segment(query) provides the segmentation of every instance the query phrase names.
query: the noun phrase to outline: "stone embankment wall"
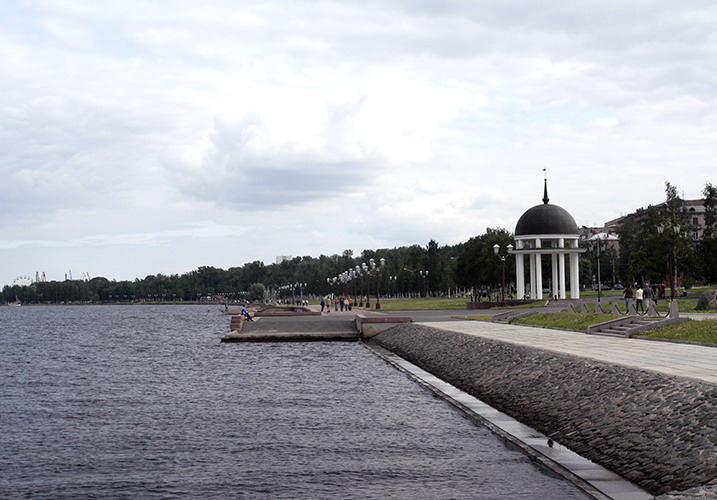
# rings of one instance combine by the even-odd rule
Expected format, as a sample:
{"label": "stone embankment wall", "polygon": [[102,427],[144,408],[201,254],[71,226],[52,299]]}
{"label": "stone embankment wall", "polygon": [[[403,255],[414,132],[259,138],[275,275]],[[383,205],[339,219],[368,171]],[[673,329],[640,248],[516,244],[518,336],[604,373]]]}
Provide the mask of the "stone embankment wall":
{"label": "stone embankment wall", "polygon": [[702,486],[702,491],[715,491],[717,483],[717,386],[692,380],[622,367],[605,363],[413,324],[397,326],[374,337],[376,343],[543,433],[580,454],[612,470],[655,495]]}

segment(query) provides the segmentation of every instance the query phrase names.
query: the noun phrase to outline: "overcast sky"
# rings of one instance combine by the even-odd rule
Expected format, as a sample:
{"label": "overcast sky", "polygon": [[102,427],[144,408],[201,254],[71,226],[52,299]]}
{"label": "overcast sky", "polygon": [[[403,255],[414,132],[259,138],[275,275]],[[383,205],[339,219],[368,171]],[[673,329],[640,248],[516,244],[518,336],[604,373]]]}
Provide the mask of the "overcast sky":
{"label": "overcast sky", "polygon": [[717,183],[717,5],[711,0],[664,1],[376,0],[154,1],[0,0],[0,284],[10,284],[19,276],[45,272],[48,281],[86,274],[120,280],[156,274],[183,274],[204,265],[228,268],[258,259],[270,265],[278,255],[309,256],[427,243],[456,244],[496,226],[513,231],[522,212],[541,202],[545,167],[551,202],[568,210],[579,225],[595,225],[665,199],[665,181],[671,182],[686,199],[700,198],[705,182]]}

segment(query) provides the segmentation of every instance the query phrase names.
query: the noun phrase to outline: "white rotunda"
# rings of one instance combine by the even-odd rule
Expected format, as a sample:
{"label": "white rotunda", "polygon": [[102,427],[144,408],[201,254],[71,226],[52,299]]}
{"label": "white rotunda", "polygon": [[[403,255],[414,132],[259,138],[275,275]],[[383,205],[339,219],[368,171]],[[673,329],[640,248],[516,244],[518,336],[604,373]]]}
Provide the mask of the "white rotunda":
{"label": "white rotunda", "polygon": [[[550,298],[567,299],[565,257],[569,255],[570,298],[577,299],[580,295],[579,272],[579,254],[587,251],[578,247],[578,227],[570,213],[558,206],[549,204],[546,179],[544,189],[543,204],[532,207],[521,216],[516,225],[514,236],[516,245],[512,252],[516,258],[516,288],[518,298],[544,299],[543,284],[542,255],[550,255],[552,275]],[[525,270],[526,260],[528,261],[529,279],[529,295],[526,295],[526,275]]]}

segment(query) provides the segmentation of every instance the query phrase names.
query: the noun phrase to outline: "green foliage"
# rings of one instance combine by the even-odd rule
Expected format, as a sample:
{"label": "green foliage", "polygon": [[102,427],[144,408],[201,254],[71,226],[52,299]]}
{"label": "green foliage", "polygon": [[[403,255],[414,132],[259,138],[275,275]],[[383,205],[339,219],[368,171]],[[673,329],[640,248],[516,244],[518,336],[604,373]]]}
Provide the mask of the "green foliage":
{"label": "green foliage", "polygon": [[249,288],[248,299],[251,301],[261,301],[265,298],[266,292],[266,288],[264,284],[260,283],[253,283]]}
{"label": "green foliage", "polygon": [[717,187],[708,182],[703,189],[705,215],[705,226],[703,238],[699,245],[700,265],[703,276],[707,282],[712,283],[717,282]]}
{"label": "green foliage", "polygon": [[[500,258],[495,255],[493,246],[497,243],[500,247],[500,254],[505,255],[508,244],[513,244],[513,238],[511,233],[501,228],[493,229],[488,227],[485,234],[470,238],[463,246],[456,263],[456,281],[459,286],[482,288],[500,288],[502,281],[502,263]],[[506,258],[505,266],[506,274],[506,284],[515,282],[515,262],[513,254]]]}

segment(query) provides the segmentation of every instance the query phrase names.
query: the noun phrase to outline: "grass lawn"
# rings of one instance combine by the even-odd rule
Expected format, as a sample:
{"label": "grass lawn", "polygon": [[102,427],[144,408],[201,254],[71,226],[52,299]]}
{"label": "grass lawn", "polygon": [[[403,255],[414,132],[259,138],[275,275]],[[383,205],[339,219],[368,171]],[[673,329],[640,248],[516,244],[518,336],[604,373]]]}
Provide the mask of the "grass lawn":
{"label": "grass lawn", "polygon": [[491,315],[468,315],[470,316],[465,316],[465,319],[474,320],[489,321],[493,320]]}
{"label": "grass lawn", "polygon": [[[466,309],[466,303],[470,300],[466,298],[444,297],[426,297],[422,298],[380,298],[381,310],[389,311],[408,310],[430,310],[453,309]],[[375,297],[371,297],[371,310],[375,307],[376,302]],[[354,306],[358,309],[362,308]]]}
{"label": "grass lawn", "polygon": [[609,320],[612,316],[598,313],[589,314],[581,313],[571,313],[563,312],[561,313],[537,313],[516,319],[511,322],[514,324],[523,324],[581,330],[586,330],[588,326]]}
{"label": "grass lawn", "polygon": [[655,337],[669,339],[694,341],[712,343],[717,343],[717,320],[693,320],[689,320],[681,323],[658,328],[636,334],[636,336],[640,336]]}
{"label": "grass lawn", "polygon": [[[661,327],[638,333],[636,336],[644,336],[678,340],[696,341],[717,344],[717,319],[713,320],[690,320],[678,324]],[[600,314],[568,313],[538,313],[516,319],[511,323],[571,329],[583,331],[589,326],[609,320],[611,316]]]}

